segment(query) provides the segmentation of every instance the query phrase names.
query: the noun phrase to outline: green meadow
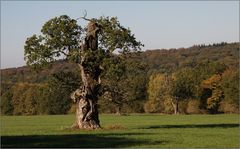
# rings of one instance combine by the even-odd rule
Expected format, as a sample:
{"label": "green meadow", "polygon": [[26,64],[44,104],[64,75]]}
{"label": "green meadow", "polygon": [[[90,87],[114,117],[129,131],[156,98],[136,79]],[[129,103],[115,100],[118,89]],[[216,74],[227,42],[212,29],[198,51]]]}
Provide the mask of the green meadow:
{"label": "green meadow", "polygon": [[74,130],[70,128],[75,119],[74,115],[30,116],[1,116],[1,143],[2,147],[62,147],[66,148],[71,147],[96,148],[113,148],[117,147],[124,148],[147,148],[151,147],[156,148],[232,148],[239,148],[239,115],[235,114],[207,115],[171,115],[149,114],[133,114],[125,116],[102,114],[100,118],[102,129],[96,130]]}

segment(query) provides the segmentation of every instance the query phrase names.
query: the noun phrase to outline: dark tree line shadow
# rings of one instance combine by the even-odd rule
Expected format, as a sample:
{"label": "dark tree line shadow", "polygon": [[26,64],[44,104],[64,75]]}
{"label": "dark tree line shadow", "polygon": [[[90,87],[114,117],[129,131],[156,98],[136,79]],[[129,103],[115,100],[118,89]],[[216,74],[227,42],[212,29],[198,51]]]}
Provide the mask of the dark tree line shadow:
{"label": "dark tree line shadow", "polygon": [[40,135],[18,136],[1,136],[1,147],[4,148],[58,148],[118,148],[129,147],[144,144],[142,145],[155,144],[164,144],[168,142],[166,141],[162,141],[160,140],[155,142],[144,140],[140,140],[125,138],[124,135],[148,135],[148,133],[113,133],[108,133],[106,134],[83,134],[61,135]]}
{"label": "dark tree line shadow", "polygon": [[143,127],[138,128],[140,129],[151,129],[166,128],[228,128],[239,127],[239,124],[187,124],[183,125],[155,125]]}
{"label": "dark tree line shadow", "polygon": [[[1,148],[115,148],[134,147],[144,145],[163,145],[170,142],[169,140],[162,140],[160,137],[158,141],[144,140],[128,138],[125,136],[142,135],[150,135],[153,133],[106,133],[102,134],[80,134],[58,135],[39,135],[17,136],[1,136]],[[195,124],[191,125],[187,124],[185,125],[155,125],[143,127],[139,127],[138,129],[159,129],[164,128],[168,129],[175,128],[230,128],[239,127],[239,124]]]}

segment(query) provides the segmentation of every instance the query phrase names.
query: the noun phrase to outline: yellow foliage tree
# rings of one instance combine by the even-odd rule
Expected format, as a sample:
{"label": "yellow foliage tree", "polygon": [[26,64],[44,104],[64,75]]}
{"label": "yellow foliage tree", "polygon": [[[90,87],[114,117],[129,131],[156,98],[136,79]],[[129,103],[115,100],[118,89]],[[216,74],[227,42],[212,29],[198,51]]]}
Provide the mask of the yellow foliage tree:
{"label": "yellow foliage tree", "polygon": [[220,106],[220,101],[224,98],[224,94],[221,84],[221,76],[220,74],[216,74],[207,79],[203,81],[202,80],[201,86],[203,89],[207,89],[211,91],[211,93],[209,97],[208,95],[207,102],[207,109],[208,109],[210,113],[216,113],[218,112],[219,104]]}
{"label": "yellow foliage tree", "polygon": [[167,75],[163,74],[154,74],[150,76],[147,93],[148,93],[148,101],[145,103],[144,108],[146,112],[154,113],[155,112],[162,112],[165,110],[166,106],[164,103],[167,103],[164,101],[169,99],[169,85],[167,81]]}

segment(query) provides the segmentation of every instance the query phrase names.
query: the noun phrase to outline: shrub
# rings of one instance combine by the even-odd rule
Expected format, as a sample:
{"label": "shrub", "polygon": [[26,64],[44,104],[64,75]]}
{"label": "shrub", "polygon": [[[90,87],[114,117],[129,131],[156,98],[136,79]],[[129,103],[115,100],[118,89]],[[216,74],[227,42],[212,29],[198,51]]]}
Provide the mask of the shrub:
{"label": "shrub", "polygon": [[161,106],[162,108],[160,101],[157,102],[157,100],[149,100],[149,102],[148,100],[144,106],[144,111],[148,113],[158,113],[162,111],[162,110]]}
{"label": "shrub", "polygon": [[165,98],[164,103],[163,101],[164,107],[164,113],[169,114],[175,113],[174,112],[174,110],[172,105],[171,100],[170,98]]}
{"label": "shrub", "polygon": [[198,100],[190,100],[187,105],[187,109],[186,112],[190,114],[200,114],[201,112],[199,108],[200,104],[200,101]]}
{"label": "shrub", "polygon": [[179,113],[184,114],[188,113],[187,112],[188,102],[185,100],[181,101],[179,101]]}
{"label": "shrub", "polygon": [[226,113],[239,113],[239,107],[235,104],[233,102],[227,101],[222,101],[221,103],[220,101],[220,106],[219,111]]}

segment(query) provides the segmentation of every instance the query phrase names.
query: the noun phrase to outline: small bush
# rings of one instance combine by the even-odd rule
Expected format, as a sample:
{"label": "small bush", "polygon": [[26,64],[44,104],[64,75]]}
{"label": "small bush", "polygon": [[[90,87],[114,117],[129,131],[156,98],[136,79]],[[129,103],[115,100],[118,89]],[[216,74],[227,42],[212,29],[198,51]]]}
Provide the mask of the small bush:
{"label": "small bush", "polygon": [[144,106],[144,111],[148,113],[157,113],[161,112],[163,108],[162,107],[160,101],[154,100],[150,100],[146,102]]}
{"label": "small bush", "polygon": [[179,113],[184,114],[188,113],[187,112],[188,102],[184,100],[185,101],[180,101],[179,104]]}
{"label": "small bush", "polygon": [[239,107],[235,104],[233,102],[227,101],[224,101],[220,102],[219,112],[220,111],[226,113],[239,113]]}
{"label": "small bush", "polygon": [[199,108],[200,104],[200,101],[198,100],[190,100],[188,103],[186,112],[190,114],[200,114],[201,112]]}
{"label": "small bush", "polygon": [[172,105],[171,100],[170,98],[166,98],[163,103],[164,105],[164,113],[169,114],[175,113],[174,112],[174,110]]}

